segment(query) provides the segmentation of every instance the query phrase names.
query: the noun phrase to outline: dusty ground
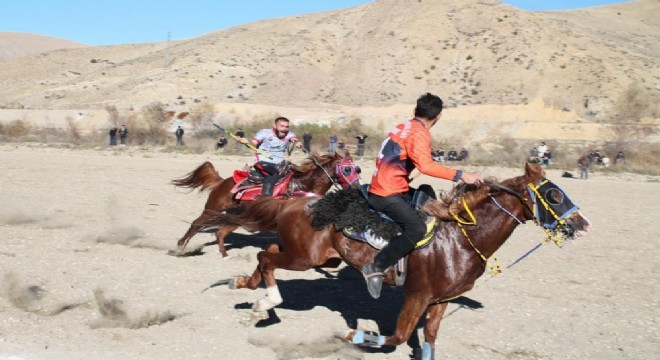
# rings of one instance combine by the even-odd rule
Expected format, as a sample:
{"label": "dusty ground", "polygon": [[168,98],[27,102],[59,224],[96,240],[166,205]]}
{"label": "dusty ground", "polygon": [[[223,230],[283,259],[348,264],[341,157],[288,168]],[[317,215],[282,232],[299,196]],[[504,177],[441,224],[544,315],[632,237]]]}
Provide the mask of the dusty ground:
{"label": "dusty ground", "polygon": [[[341,280],[311,270],[303,273],[277,271],[284,302],[263,322],[251,316],[250,304],[265,294],[265,289],[232,291],[223,286],[210,287],[219,280],[251,272],[256,264],[255,255],[269,239],[238,234],[231,239],[230,258],[222,261],[209,233],[198,234],[190,247],[202,246],[199,256],[175,257],[167,253],[202,209],[207,194],[185,193],[167,184],[171,179],[182,176],[209,158],[224,176],[252,159],[217,155],[186,155],[143,152],[136,149],[79,151],[48,148],[2,145],[0,149],[0,230],[0,359],[164,359],[407,359],[412,349],[407,344],[380,352],[365,352],[334,339],[333,334],[366,319],[376,322],[384,333],[391,333],[401,298],[397,289],[387,289],[380,300],[372,300],[354,270],[329,271]],[[656,359],[659,344],[659,226],[660,179],[630,174],[605,175],[595,174],[587,181],[559,177],[563,169],[549,170],[547,175],[565,189],[595,225],[591,236],[569,243],[562,249],[546,246],[495,279],[486,274],[464,300],[473,308],[451,304],[441,327],[436,356],[441,359]],[[531,224],[520,227],[497,254],[505,266],[542,240],[542,231]],[[522,169],[482,168],[473,169],[502,179],[521,174]],[[448,185],[422,176],[419,180],[443,189]],[[369,179],[373,161],[364,159],[365,179]]]}

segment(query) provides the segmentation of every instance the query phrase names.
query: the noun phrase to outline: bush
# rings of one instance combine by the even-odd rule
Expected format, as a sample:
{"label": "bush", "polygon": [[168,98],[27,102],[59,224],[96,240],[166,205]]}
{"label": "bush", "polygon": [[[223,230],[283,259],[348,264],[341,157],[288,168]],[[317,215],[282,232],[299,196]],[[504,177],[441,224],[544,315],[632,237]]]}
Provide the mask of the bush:
{"label": "bush", "polygon": [[10,122],[0,128],[0,134],[1,134],[9,138],[18,138],[26,136],[30,133],[31,128],[29,124],[22,120],[17,119]]}

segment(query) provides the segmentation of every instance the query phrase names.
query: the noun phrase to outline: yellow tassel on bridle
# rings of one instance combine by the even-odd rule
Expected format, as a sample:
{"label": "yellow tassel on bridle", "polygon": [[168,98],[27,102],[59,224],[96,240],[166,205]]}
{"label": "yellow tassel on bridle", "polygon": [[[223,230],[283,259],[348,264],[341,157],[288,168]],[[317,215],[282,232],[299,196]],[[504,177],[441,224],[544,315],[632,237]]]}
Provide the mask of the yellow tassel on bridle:
{"label": "yellow tassel on bridle", "polygon": [[492,256],[493,259],[491,263],[483,254],[474,244],[471,240],[466,230],[463,225],[476,225],[477,223],[476,219],[469,207],[464,197],[463,196],[462,203],[464,208],[469,217],[469,221],[464,220],[450,210],[450,213],[457,223],[457,225],[469,243],[481,258],[489,267],[491,271],[494,275],[498,275],[502,272],[499,261],[494,253]]}
{"label": "yellow tassel on bridle", "polygon": [[[540,194],[537,190],[548,180],[546,180],[535,187],[532,183],[528,184],[529,189],[534,193],[547,212],[549,212],[558,223],[560,225],[565,225],[565,220],[560,218],[553,209],[549,206],[545,200]],[[566,241],[562,236],[558,234],[554,234],[549,230],[545,227],[541,225],[535,216],[533,216],[534,223],[543,229],[547,236],[547,240],[552,240],[557,246],[561,246]],[[533,214],[537,214],[537,203],[533,201]]]}

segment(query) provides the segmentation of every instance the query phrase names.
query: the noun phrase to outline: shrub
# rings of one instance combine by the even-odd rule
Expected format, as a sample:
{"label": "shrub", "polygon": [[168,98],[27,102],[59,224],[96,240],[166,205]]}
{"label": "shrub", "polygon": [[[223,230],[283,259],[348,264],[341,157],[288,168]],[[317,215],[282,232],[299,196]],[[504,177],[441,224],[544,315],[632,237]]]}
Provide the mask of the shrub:
{"label": "shrub", "polygon": [[1,134],[10,138],[16,138],[23,137],[29,134],[31,129],[30,125],[26,122],[22,120],[17,119],[10,122],[0,128]]}

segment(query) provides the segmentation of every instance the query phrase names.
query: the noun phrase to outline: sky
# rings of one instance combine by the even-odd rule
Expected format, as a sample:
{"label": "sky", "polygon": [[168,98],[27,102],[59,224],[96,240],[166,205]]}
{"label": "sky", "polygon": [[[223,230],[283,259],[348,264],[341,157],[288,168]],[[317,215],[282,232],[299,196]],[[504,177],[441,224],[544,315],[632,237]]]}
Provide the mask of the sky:
{"label": "sky", "polygon": [[[93,46],[135,43],[160,42],[192,38],[212,32],[255,21],[316,12],[335,10],[373,2],[368,0],[184,0],[0,0],[0,7],[2,15],[0,22],[0,32],[23,32],[49,36],[70,40]],[[528,11],[549,10],[560,10],[626,2],[621,0],[503,0],[503,2]]]}

